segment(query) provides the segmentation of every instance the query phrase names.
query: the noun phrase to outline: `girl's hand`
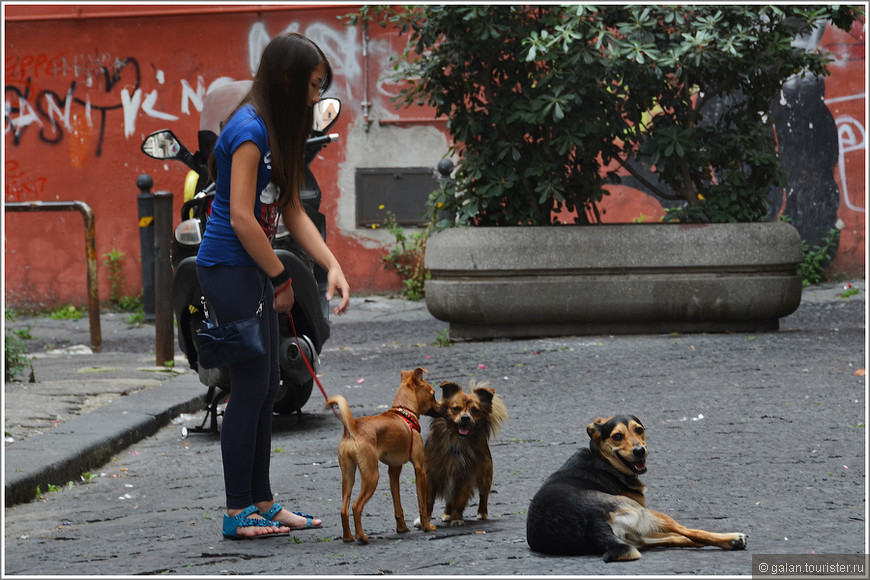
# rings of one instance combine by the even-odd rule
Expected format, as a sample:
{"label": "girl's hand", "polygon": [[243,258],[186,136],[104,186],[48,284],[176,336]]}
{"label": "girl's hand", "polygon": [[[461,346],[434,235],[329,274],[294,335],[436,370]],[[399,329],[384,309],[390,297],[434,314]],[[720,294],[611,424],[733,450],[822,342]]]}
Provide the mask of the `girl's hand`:
{"label": "girl's hand", "polygon": [[274,309],[279,313],[284,313],[289,315],[295,302],[295,296],[292,284],[290,284],[274,297]]}
{"label": "girl's hand", "polygon": [[342,299],[339,305],[334,309],[334,313],[339,315],[345,312],[349,303],[350,293],[349,286],[340,267],[336,265],[328,271],[328,289],[326,295],[327,300],[331,300],[336,292],[340,295]]}

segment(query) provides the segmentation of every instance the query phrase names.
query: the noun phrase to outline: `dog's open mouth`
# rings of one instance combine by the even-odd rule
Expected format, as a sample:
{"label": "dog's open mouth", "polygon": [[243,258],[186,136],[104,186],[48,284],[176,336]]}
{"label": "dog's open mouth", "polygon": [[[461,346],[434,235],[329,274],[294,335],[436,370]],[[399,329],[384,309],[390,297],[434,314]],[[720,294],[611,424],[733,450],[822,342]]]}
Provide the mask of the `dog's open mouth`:
{"label": "dog's open mouth", "polygon": [[464,437],[468,436],[470,432],[470,428],[469,426],[460,424],[461,425],[457,425],[457,430],[460,436]]}
{"label": "dog's open mouth", "polygon": [[645,473],[647,471],[645,458],[643,459],[632,461],[627,460],[617,453],[617,455],[621,461],[631,469],[634,473],[641,474]]}

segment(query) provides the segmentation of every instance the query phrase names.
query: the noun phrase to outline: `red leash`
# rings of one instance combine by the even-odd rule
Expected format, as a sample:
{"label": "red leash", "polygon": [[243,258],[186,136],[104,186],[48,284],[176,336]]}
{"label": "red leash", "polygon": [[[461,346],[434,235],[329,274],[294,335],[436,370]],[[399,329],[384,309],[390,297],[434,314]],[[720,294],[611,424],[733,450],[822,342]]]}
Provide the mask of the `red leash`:
{"label": "red leash", "polygon": [[[304,350],[299,342],[299,340],[295,325],[295,322],[292,316],[288,315],[295,338],[299,347],[299,351],[306,366],[323,395],[325,400],[328,401],[328,396],[318,378],[312,366],[305,355]],[[331,408],[335,416],[340,419],[340,415],[333,404]]]}

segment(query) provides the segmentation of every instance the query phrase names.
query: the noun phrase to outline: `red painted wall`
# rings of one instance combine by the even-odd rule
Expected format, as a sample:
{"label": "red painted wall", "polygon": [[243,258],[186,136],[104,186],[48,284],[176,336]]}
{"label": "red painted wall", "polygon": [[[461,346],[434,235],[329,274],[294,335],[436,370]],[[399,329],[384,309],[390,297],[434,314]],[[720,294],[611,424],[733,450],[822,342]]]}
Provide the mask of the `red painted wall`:
{"label": "red painted wall", "polygon": [[826,81],[825,102],[836,123],[839,143],[837,164],[834,173],[840,196],[837,215],[843,224],[838,253],[830,268],[831,272],[860,273],[864,276],[866,253],[865,241],[866,223],[867,152],[865,131],[867,106],[866,95],[867,80],[866,45],[866,21],[854,24],[849,34],[828,29],[822,38],[821,45],[836,55],[836,59],[830,66],[832,74]]}
{"label": "red painted wall", "polygon": [[[154,130],[170,127],[194,150],[202,98],[210,85],[221,78],[250,79],[252,53],[258,56],[268,39],[287,29],[329,36],[333,42],[326,48],[338,75],[331,93],[346,103],[335,131],[343,134],[359,113],[344,71],[360,68],[360,31],[338,23],[337,16],[349,12],[350,8],[250,6],[240,7],[179,6],[154,8],[146,5],[113,7],[35,6],[6,7],[5,101],[12,112],[5,118],[4,201],[81,200],[90,204],[96,215],[97,252],[99,259],[116,247],[125,254],[127,293],[135,294],[142,286],[135,178],[144,172],[154,176],[154,189],[175,192],[176,225],[186,167],[177,162],[159,163],[144,156],[138,149],[144,137]],[[8,305],[83,303],[86,295],[85,261],[82,220],[77,213],[5,213],[5,294]],[[341,143],[326,148],[313,167],[324,193],[322,208],[328,219],[328,242],[342,262],[354,292],[381,292],[400,288],[396,274],[384,271],[381,262],[383,248],[363,246],[356,238],[340,234],[336,221],[337,171],[345,156]],[[100,265],[100,296],[109,297],[108,269]]]}
{"label": "red painted wall", "polygon": [[[421,121],[422,111],[396,111],[389,99],[395,88],[382,80],[389,70],[388,56],[402,49],[402,42],[393,32],[371,27],[368,58],[364,60],[361,30],[346,26],[336,18],[353,10],[352,6],[219,6],[197,5],[152,6],[146,5],[46,5],[4,6],[4,97],[7,113],[4,119],[4,201],[79,200],[89,203],[95,212],[100,294],[104,300],[110,292],[108,269],[102,265],[104,255],[116,248],[124,253],[125,294],[137,294],[141,287],[136,177],[145,172],[154,177],[154,190],[174,191],[176,225],[186,168],[179,162],[161,163],[145,157],[138,148],[148,132],[168,127],[194,149],[202,99],[209,86],[226,78],[248,79],[265,42],[280,32],[293,29],[316,39],[332,61],[337,78],[329,94],[343,100],[342,114],[335,131],[345,136],[364,123],[362,103],[368,96],[370,117],[405,120],[442,131],[444,123]],[[81,216],[76,213],[6,213],[4,217],[4,293],[7,306],[28,307],[86,302],[84,235]],[[827,30],[820,43],[838,55],[824,89],[837,127],[841,158],[833,172],[841,194],[837,214],[845,226],[834,268],[839,272],[864,273],[865,185],[866,180],[864,23],[848,34]],[[339,201],[354,192],[341,190],[338,175],[348,167],[352,147],[366,147],[366,141],[346,139],[326,149],[312,167],[324,193],[322,211],[327,215],[328,241],[344,267],[354,293],[393,292],[402,287],[396,275],[383,269],[384,239],[350,227],[338,214],[350,210]],[[651,219],[660,215],[660,204],[641,191],[621,187],[619,194],[610,196],[607,221],[630,221],[642,214]],[[373,144],[389,130],[376,126],[366,136]],[[391,159],[382,159],[382,166],[395,166]]]}

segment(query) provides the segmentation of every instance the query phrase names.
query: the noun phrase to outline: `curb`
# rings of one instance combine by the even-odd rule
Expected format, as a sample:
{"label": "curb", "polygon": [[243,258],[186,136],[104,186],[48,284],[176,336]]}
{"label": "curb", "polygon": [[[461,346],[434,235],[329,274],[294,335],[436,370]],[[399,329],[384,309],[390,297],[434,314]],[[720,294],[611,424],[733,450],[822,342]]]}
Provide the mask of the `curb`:
{"label": "curb", "polygon": [[181,413],[198,411],[203,408],[206,391],[196,375],[192,373],[174,378],[156,387],[135,392],[93,412],[73,418],[47,433],[27,438],[4,449],[5,469],[5,507],[35,500],[37,487],[46,492],[50,484],[61,486],[70,481],[78,482],[82,474],[99,467],[109,461],[114,454],[139,441],[154,434]]}

